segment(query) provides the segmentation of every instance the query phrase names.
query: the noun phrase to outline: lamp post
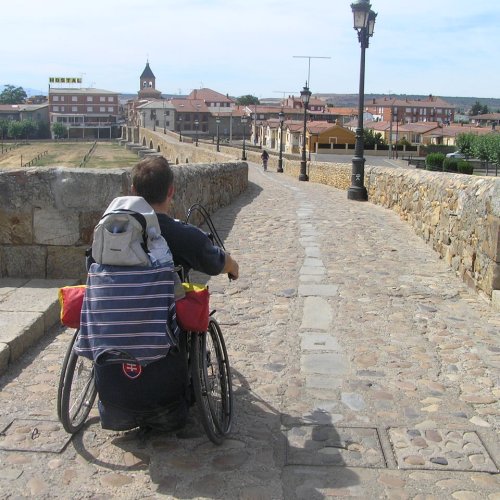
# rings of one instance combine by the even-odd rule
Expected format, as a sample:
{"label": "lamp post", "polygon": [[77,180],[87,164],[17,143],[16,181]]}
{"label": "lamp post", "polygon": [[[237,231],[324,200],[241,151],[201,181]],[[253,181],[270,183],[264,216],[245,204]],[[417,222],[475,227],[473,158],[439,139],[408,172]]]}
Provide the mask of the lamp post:
{"label": "lamp post", "polygon": [[247,121],[247,117],[242,115],[241,122],[243,125],[243,141],[242,158],[240,158],[244,161],[246,161],[247,160],[245,146],[246,126]]}
{"label": "lamp post", "polygon": [[364,156],[363,119],[364,97],[365,63],[365,51],[369,44],[369,38],[373,35],[375,20],[377,14],[371,10],[371,5],[368,0],[358,0],[351,4],[354,19],[354,28],[357,32],[361,48],[360,75],[359,88],[358,119],[358,127],[356,128],[355,155],[352,160],[352,166],[351,185],[347,193],[348,199],[360,201],[367,201],[368,197],[366,188],[364,185],[364,165],[365,161]]}
{"label": "lamp post", "polygon": [[178,120],[179,126],[179,142],[182,142],[182,120],[183,122],[182,116],[179,116]]}
{"label": "lamp post", "polygon": [[196,135],[196,139],[195,144],[197,148],[198,145],[198,135],[199,121],[197,120],[194,121]]}
{"label": "lamp post", "polygon": [[307,173],[306,147],[307,120],[307,110],[309,101],[311,94],[306,81],[306,84],[303,89],[300,93],[302,102],[303,102],[304,112],[303,140],[302,143],[302,154],[300,166],[300,170],[299,181],[308,181],[309,179]]}
{"label": "lamp post", "polygon": [[217,139],[216,146],[216,151],[219,152],[220,152],[220,137],[219,132],[220,118],[218,115],[216,118],[216,135]]}
{"label": "lamp post", "polygon": [[280,137],[279,152],[279,156],[277,172],[282,174],[283,170],[283,160],[282,156],[283,150],[283,131],[284,115],[283,111],[280,111],[279,116],[278,114],[280,126]]}

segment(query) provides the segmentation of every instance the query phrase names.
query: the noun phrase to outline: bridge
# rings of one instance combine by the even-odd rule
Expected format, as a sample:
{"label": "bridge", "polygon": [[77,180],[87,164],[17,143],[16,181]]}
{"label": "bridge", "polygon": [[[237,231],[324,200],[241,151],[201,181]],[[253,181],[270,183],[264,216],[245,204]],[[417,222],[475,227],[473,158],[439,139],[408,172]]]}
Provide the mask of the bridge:
{"label": "bridge", "polygon": [[[56,425],[55,395],[61,360],[71,332],[55,325],[27,350],[29,331],[15,333],[16,318],[29,315],[48,322],[48,312],[60,282],[5,278],[0,281],[0,321],[20,354],[0,378],[2,405],[0,447],[0,489],[6,496],[118,496],[122,497],[314,499],[340,496],[366,498],[495,498],[499,491],[498,390],[498,336],[500,317],[489,295],[470,280],[464,281],[431,244],[413,228],[417,215],[402,219],[396,209],[388,210],[389,202],[349,203],[343,190],[317,182],[299,182],[296,176],[262,170],[252,156],[248,164],[248,188],[214,213],[214,221],[230,250],[240,263],[241,278],[234,283],[221,276],[210,279],[211,302],[224,331],[232,364],[235,393],[235,424],[230,438],[221,449],[209,444],[194,415],[186,428],[175,434],[154,434],[144,438],[134,432],[116,434],[101,430],[95,408],[84,431],[70,440]],[[394,179],[401,184],[406,174],[375,167],[367,170],[371,184]],[[409,176],[424,174],[411,195],[422,194],[435,173],[408,172]],[[472,189],[460,176],[457,212],[461,202],[472,208],[466,194]],[[484,181],[474,187],[476,197],[488,196]],[[377,200],[383,189],[370,187]]]}

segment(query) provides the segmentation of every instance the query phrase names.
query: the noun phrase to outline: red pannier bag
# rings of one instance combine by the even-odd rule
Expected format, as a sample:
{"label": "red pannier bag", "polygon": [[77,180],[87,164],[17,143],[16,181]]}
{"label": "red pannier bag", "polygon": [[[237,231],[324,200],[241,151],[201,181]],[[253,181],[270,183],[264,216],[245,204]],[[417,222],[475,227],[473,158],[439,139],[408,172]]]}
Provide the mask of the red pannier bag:
{"label": "red pannier bag", "polygon": [[60,288],[58,292],[58,296],[60,305],[60,319],[62,324],[68,327],[76,329],[80,327],[80,318],[82,306],[86,285],[79,285],[75,286],[68,286]]}
{"label": "red pannier bag", "polygon": [[208,287],[199,284],[187,283],[182,283],[186,296],[176,301],[176,317],[178,325],[185,331],[202,332],[207,331],[209,320],[209,292]]}

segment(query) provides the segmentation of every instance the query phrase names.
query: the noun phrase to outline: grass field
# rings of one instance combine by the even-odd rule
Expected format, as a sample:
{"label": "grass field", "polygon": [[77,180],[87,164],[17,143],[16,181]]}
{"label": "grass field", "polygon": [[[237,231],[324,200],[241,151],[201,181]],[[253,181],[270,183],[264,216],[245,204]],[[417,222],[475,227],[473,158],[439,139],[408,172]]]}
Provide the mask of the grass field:
{"label": "grass field", "polygon": [[[30,166],[60,166],[72,168],[80,167],[82,161],[93,145],[93,141],[85,142],[57,142],[51,141],[37,142],[23,144],[0,155],[0,169],[17,169],[42,153],[48,151]],[[113,142],[98,142],[93,152],[84,166],[88,168],[122,168],[134,166],[138,161],[138,156]],[[4,148],[11,147],[10,143],[4,143]]]}

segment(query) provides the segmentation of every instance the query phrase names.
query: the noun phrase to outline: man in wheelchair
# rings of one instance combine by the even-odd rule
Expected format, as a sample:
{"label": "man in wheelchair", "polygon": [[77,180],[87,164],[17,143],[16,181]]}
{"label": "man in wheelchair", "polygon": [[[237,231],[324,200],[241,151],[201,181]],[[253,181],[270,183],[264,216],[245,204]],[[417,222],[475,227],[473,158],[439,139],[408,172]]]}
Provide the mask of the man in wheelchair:
{"label": "man in wheelchair", "polygon": [[[166,356],[143,367],[135,362],[105,363],[95,363],[95,381],[99,396],[99,409],[102,428],[114,430],[128,430],[136,427],[157,429],[167,431],[178,429],[185,425],[191,400],[185,345],[185,338],[181,332],[179,347],[171,348]],[[213,243],[207,234],[195,226],[173,219],[168,215],[174,192],[174,174],[166,159],[162,157],[150,157],[142,160],[132,169],[132,194],[143,197],[156,212],[162,235],[167,242],[172,253],[174,264],[181,267],[186,272],[193,269],[208,275],[215,275],[226,273],[233,279],[237,279],[239,272],[238,264],[229,254]]]}

